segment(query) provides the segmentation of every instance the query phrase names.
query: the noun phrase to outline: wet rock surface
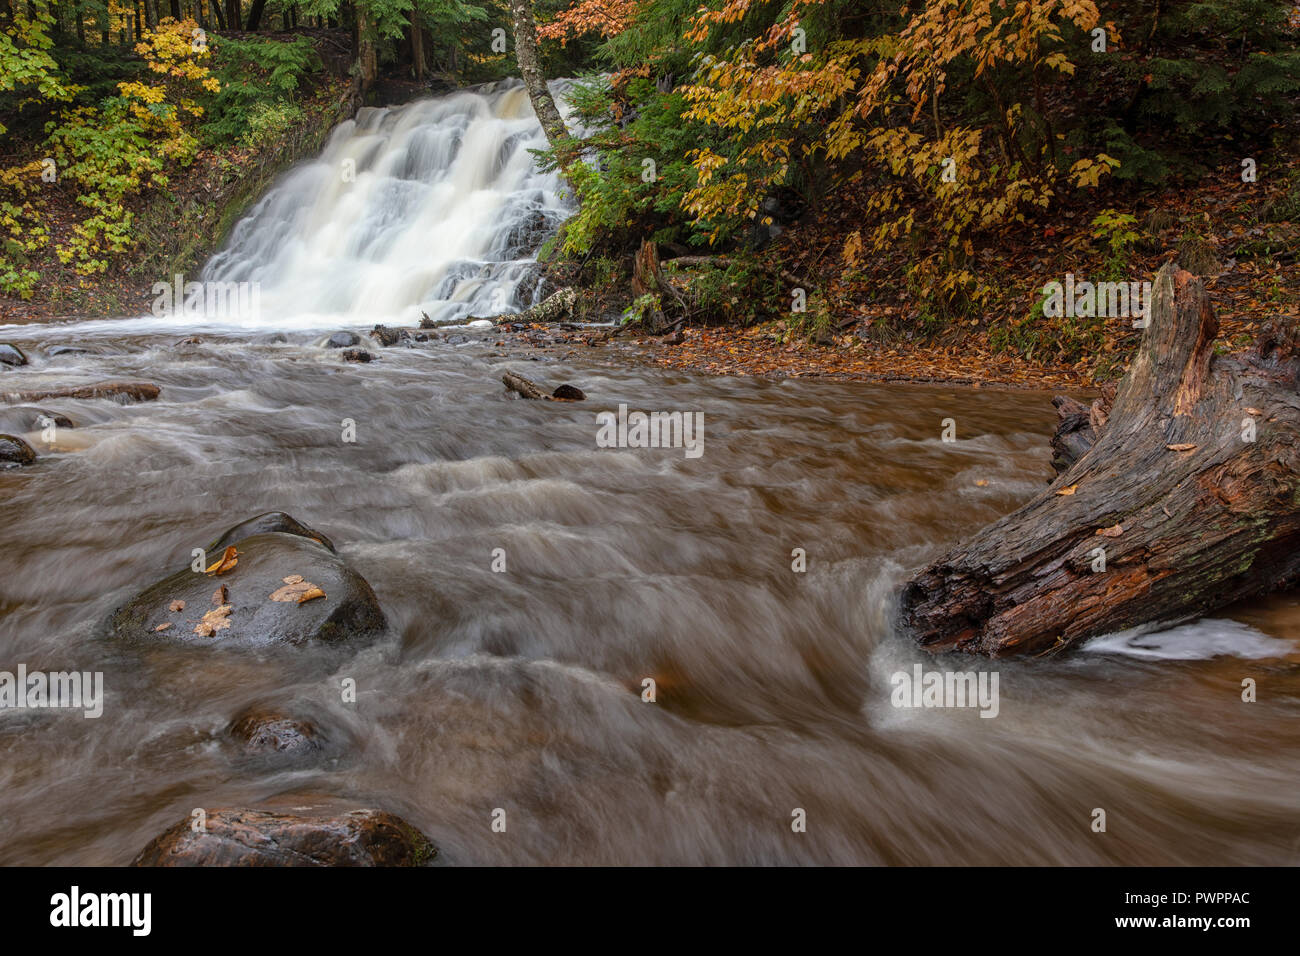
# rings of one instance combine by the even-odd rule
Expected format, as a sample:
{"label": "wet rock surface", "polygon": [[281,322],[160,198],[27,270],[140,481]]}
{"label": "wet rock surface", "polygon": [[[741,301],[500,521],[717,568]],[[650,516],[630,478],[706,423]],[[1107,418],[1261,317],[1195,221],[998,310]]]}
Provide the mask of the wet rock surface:
{"label": "wet rock surface", "polygon": [[325,348],[336,349],[349,348],[360,344],[361,340],[356,334],[349,331],[340,331],[332,334],[325,340],[323,344]]}
{"label": "wet rock surface", "polygon": [[10,343],[0,343],[0,366],[17,367],[28,364],[27,356],[17,346]]}
{"label": "wet rock surface", "polygon": [[28,465],[34,463],[37,457],[35,452],[25,440],[16,436],[4,434],[0,434],[0,468]]}
{"label": "wet rock surface", "polygon": [[0,406],[0,433],[8,433],[38,431],[52,425],[62,428],[75,428],[75,422],[67,416],[55,411],[30,405],[22,405],[8,407]]}
{"label": "wet rock surface", "polygon": [[282,755],[288,757],[304,757],[320,752],[325,746],[324,736],[315,723],[306,718],[294,716],[277,708],[261,705],[252,705],[236,714],[227,730],[247,755]]}
{"label": "wet rock surface", "polygon": [[289,866],[398,867],[421,866],[433,860],[437,851],[427,837],[393,813],[371,808],[347,810],[334,801],[273,809],[221,808],[207,811],[203,831],[196,832],[191,818],[183,819],[151,842],[133,861],[132,866]]}
{"label": "wet rock surface", "polygon": [[207,547],[208,555],[216,555],[224,548],[243,539],[257,534],[274,533],[290,534],[311,539],[321,544],[331,552],[338,553],[331,540],[322,533],[298,521],[292,516],[280,511],[272,511],[263,513],[233,526]]}
{"label": "wet rock surface", "polygon": [[41,389],[7,393],[7,398],[12,401],[35,402],[58,398],[79,399],[112,399],[121,403],[151,401],[157,399],[161,390],[155,383],[110,381],[91,384],[52,389]]}
{"label": "wet rock surface", "polygon": [[[121,638],[162,640],[175,643],[261,646],[284,644],[299,645],[310,641],[337,642],[373,635],[384,629],[386,621],[371,586],[334,553],[309,538],[283,533],[266,533],[238,539],[233,567],[221,574],[182,570],[152,585],[116,611],[107,622],[108,635]],[[222,560],[221,552],[208,553],[214,563]]]}

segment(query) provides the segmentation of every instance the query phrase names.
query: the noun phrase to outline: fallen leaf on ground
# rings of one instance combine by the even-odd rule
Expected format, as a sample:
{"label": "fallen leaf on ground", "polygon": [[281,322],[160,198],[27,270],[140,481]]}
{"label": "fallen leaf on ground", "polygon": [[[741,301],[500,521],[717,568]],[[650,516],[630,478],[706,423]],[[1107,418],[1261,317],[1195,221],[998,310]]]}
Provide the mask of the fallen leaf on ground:
{"label": "fallen leaf on ground", "polygon": [[977,487],[984,487],[988,485],[988,480],[980,479],[975,482]]}
{"label": "fallen leaf on ground", "polygon": [[1248,407],[1244,410],[1249,414],[1258,416],[1263,414],[1261,410],[1253,407]]}
{"label": "fallen leaf on ground", "polygon": [[303,579],[301,575],[291,575],[282,579],[285,583],[284,587],[279,588],[270,595],[270,600],[278,602],[288,602],[292,601],[300,604],[313,599],[327,596],[324,592],[314,584]]}
{"label": "fallen leaf on ground", "polygon": [[177,599],[172,601],[169,605],[169,611],[174,612],[178,612],[183,611],[186,605],[184,600]]}
{"label": "fallen leaf on ground", "polygon": [[206,573],[219,575],[227,572],[236,566],[238,553],[234,545],[226,548],[221,558],[207,569]]}
{"label": "fallen leaf on ground", "polygon": [[193,633],[206,637],[213,637],[217,631],[229,628],[230,624],[228,619],[233,606],[226,604],[205,613],[201,622],[196,625]]}
{"label": "fallen leaf on ground", "polygon": [[1077,487],[1077,483],[1060,489],[1055,492],[1056,495],[1061,496],[1071,496],[1075,494]]}
{"label": "fallen leaf on ground", "polygon": [[214,605],[222,605],[227,602],[228,594],[228,588],[223,584],[213,594],[211,600]]}
{"label": "fallen leaf on ground", "polygon": [[1122,524],[1116,524],[1116,525],[1103,529],[1099,529],[1096,533],[1101,536],[1108,537],[1119,537],[1123,532]]}
{"label": "fallen leaf on ground", "polygon": [[165,622],[160,624],[154,628],[154,632],[160,632],[166,630],[172,626],[172,622]]}
{"label": "fallen leaf on ground", "polygon": [[1179,443],[1175,444],[1167,444],[1166,448],[1173,451],[1184,452],[1196,449],[1198,446],[1192,443]]}

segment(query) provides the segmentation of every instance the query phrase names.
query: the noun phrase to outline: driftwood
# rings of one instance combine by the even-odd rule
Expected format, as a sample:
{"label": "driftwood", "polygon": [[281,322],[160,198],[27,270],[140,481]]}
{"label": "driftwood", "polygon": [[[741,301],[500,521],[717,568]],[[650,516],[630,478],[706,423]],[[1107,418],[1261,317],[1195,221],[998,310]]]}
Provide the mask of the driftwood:
{"label": "driftwood", "polygon": [[559,385],[551,394],[547,394],[541,386],[525,377],[512,372],[507,372],[502,375],[502,380],[506,387],[526,399],[533,400],[562,401],[578,401],[585,400],[585,393],[574,386],[566,384]]}
{"label": "driftwood", "polygon": [[139,402],[156,400],[160,393],[160,387],[154,384],[143,382],[125,382],[112,381],[99,383],[55,389],[9,392],[0,394],[7,402],[36,402],[44,400],[64,398],[73,399],[97,399],[108,398]]}
{"label": "driftwood", "polygon": [[999,656],[1057,650],[1090,637],[1145,625],[1170,625],[1295,582],[1300,572],[1300,332],[1295,323],[1268,325],[1254,348],[1229,357],[1213,355],[1218,325],[1201,280],[1169,264],[1156,277],[1150,324],[1111,405],[1065,405],[1062,426],[1074,422],[1056,451],[1066,469],[1045,492],[914,575],[902,590],[901,621],[922,646]]}
{"label": "driftwood", "polygon": [[[515,323],[536,324],[543,324],[570,320],[577,301],[577,292],[572,288],[566,287],[553,293],[535,305],[520,312],[493,317],[492,321],[498,325]],[[462,322],[471,321],[463,318]]]}

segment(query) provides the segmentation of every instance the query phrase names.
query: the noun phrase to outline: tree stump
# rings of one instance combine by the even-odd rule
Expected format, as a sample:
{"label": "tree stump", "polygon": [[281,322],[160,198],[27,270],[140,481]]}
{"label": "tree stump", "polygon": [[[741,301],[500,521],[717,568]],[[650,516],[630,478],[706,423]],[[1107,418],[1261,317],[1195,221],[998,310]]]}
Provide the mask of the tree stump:
{"label": "tree stump", "polygon": [[1048,652],[1095,636],[1145,625],[1171,625],[1295,582],[1300,572],[1300,331],[1295,323],[1271,322],[1252,349],[1235,355],[1214,356],[1218,324],[1201,280],[1171,264],[1161,270],[1155,282],[1150,324],[1110,407],[1064,407],[1062,429],[1072,422],[1070,448],[1058,443],[1057,456],[1066,468],[1046,491],[914,575],[902,590],[901,622],[920,644],[932,650],[958,650],[995,656]]}

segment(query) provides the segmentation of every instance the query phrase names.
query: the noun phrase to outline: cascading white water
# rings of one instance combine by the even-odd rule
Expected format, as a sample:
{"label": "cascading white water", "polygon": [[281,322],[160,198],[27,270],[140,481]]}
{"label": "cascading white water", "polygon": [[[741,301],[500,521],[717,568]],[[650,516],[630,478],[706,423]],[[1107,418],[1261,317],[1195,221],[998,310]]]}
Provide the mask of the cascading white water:
{"label": "cascading white water", "polygon": [[[569,212],[556,174],[539,172],[532,151],[547,146],[523,85],[514,80],[388,109],[366,108],[334,130],[320,158],[295,167],[237,224],[224,248],[210,259],[201,276],[204,283],[251,283],[257,306],[234,316],[237,325],[310,329],[332,325],[416,324],[422,311],[435,320],[502,314],[532,305],[539,294],[536,249]],[[570,80],[551,84],[561,109]]]}

